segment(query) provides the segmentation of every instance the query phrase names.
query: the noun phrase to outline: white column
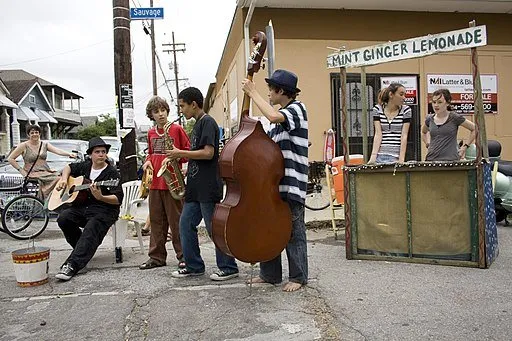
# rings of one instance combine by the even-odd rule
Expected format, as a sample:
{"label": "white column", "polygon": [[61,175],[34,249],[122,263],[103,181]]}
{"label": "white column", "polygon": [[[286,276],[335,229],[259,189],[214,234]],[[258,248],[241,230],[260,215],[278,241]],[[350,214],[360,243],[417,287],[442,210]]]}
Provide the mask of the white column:
{"label": "white column", "polygon": [[0,119],[2,120],[2,124],[5,128],[6,129],[5,133],[5,137],[2,140],[2,142],[0,146],[0,154],[5,154],[9,153],[10,149],[10,130],[11,126],[9,120],[9,115],[6,108],[2,108],[2,112],[0,115]]}
{"label": "white column", "polygon": [[46,139],[49,140],[51,140],[52,136],[51,138],[51,128],[50,123],[46,123],[47,129]]}
{"label": "white column", "polygon": [[20,139],[20,126],[17,119],[17,110],[16,108],[12,108],[13,112],[12,117],[13,117],[12,130],[12,142],[14,146],[16,146],[21,142]]}
{"label": "white column", "polygon": [[52,86],[52,104],[54,111],[55,109],[55,90]]}

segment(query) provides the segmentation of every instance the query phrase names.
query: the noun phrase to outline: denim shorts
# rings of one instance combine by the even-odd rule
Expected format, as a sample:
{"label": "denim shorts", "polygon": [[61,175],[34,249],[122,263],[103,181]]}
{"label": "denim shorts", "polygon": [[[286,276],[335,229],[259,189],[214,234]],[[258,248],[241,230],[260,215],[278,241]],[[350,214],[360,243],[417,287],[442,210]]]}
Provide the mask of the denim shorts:
{"label": "denim shorts", "polygon": [[384,164],[385,163],[395,163],[398,161],[398,157],[392,156],[394,155],[384,154],[379,154],[381,153],[377,154],[376,163]]}

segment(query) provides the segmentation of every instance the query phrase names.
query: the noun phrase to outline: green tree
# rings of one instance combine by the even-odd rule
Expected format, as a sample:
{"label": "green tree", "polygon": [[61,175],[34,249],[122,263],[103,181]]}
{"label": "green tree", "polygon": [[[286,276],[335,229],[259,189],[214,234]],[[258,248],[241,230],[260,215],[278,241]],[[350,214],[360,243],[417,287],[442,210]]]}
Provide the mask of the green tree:
{"label": "green tree", "polygon": [[95,125],[93,125],[79,129],[77,136],[79,139],[87,141],[93,137],[102,136],[116,136],[117,132],[116,127],[116,122],[115,117],[113,117],[108,114],[102,114],[96,121]]}
{"label": "green tree", "polygon": [[105,132],[104,136],[117,136],[116,121],[115,117],[114,117],[109,114],[103,114],[99,116],[99,121],[104,128]]}

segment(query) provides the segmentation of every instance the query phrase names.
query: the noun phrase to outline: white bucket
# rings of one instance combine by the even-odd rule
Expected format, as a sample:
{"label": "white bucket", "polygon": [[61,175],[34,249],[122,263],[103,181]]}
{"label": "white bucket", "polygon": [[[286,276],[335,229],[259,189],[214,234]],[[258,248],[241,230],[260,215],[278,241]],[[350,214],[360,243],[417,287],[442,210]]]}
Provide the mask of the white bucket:
{"label": "white bucket", "polygon": [[48,277],[50,250],[48,247],[30,247],[13,251],[12,254],[16,279],[19,286],[26,287],[35,286],[47,283],[48,281]]}

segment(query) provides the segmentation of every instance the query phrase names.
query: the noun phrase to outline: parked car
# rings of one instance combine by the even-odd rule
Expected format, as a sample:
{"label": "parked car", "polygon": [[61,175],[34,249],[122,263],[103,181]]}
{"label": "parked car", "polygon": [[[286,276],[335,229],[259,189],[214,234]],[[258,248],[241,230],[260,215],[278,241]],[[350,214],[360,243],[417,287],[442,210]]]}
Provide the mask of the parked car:
{"label": "parked car", "polygon": [[[45,142],[49,142],[57,148],[77,154],[77,159],[74,161],[82,161],[85,159],[86,151],[88,147],[88,142],[82,140],[63,139],[59,140],[43,141]],[[68,164],[74,160],[64,156],[63,156],[48,152],[47,155],[47,162],[50,168],[55,170],[60,171]],[[18,174],[20,173],[9,164],[6,157],[0,164],[0,174]],[[17,163],[22,167],[25,164],[21,155],[16,158]]]}
{"label": "parked car", "polygon": [[[117,169],[119,170],[119,160],[121,149],[122,144],[119,138],[114,136],[100,136],[106,143],[111,145],[108,155],[113,161]],[[141,151],[144,151],[140,145],[144,142],[138,142],[136,139],[137,166],[138,170],[142,164],[142,156]],[[145,159],[145,153],[144,156]]]}
{"label": "parked car", "polygon": [[115,136],[101,136],[101,137],[105,142],[106,143],[111,145],[108,155],[113,161],[117,169],[118,168],[119,170],[119,157],[121,149],[121,142],[119,138]]}

